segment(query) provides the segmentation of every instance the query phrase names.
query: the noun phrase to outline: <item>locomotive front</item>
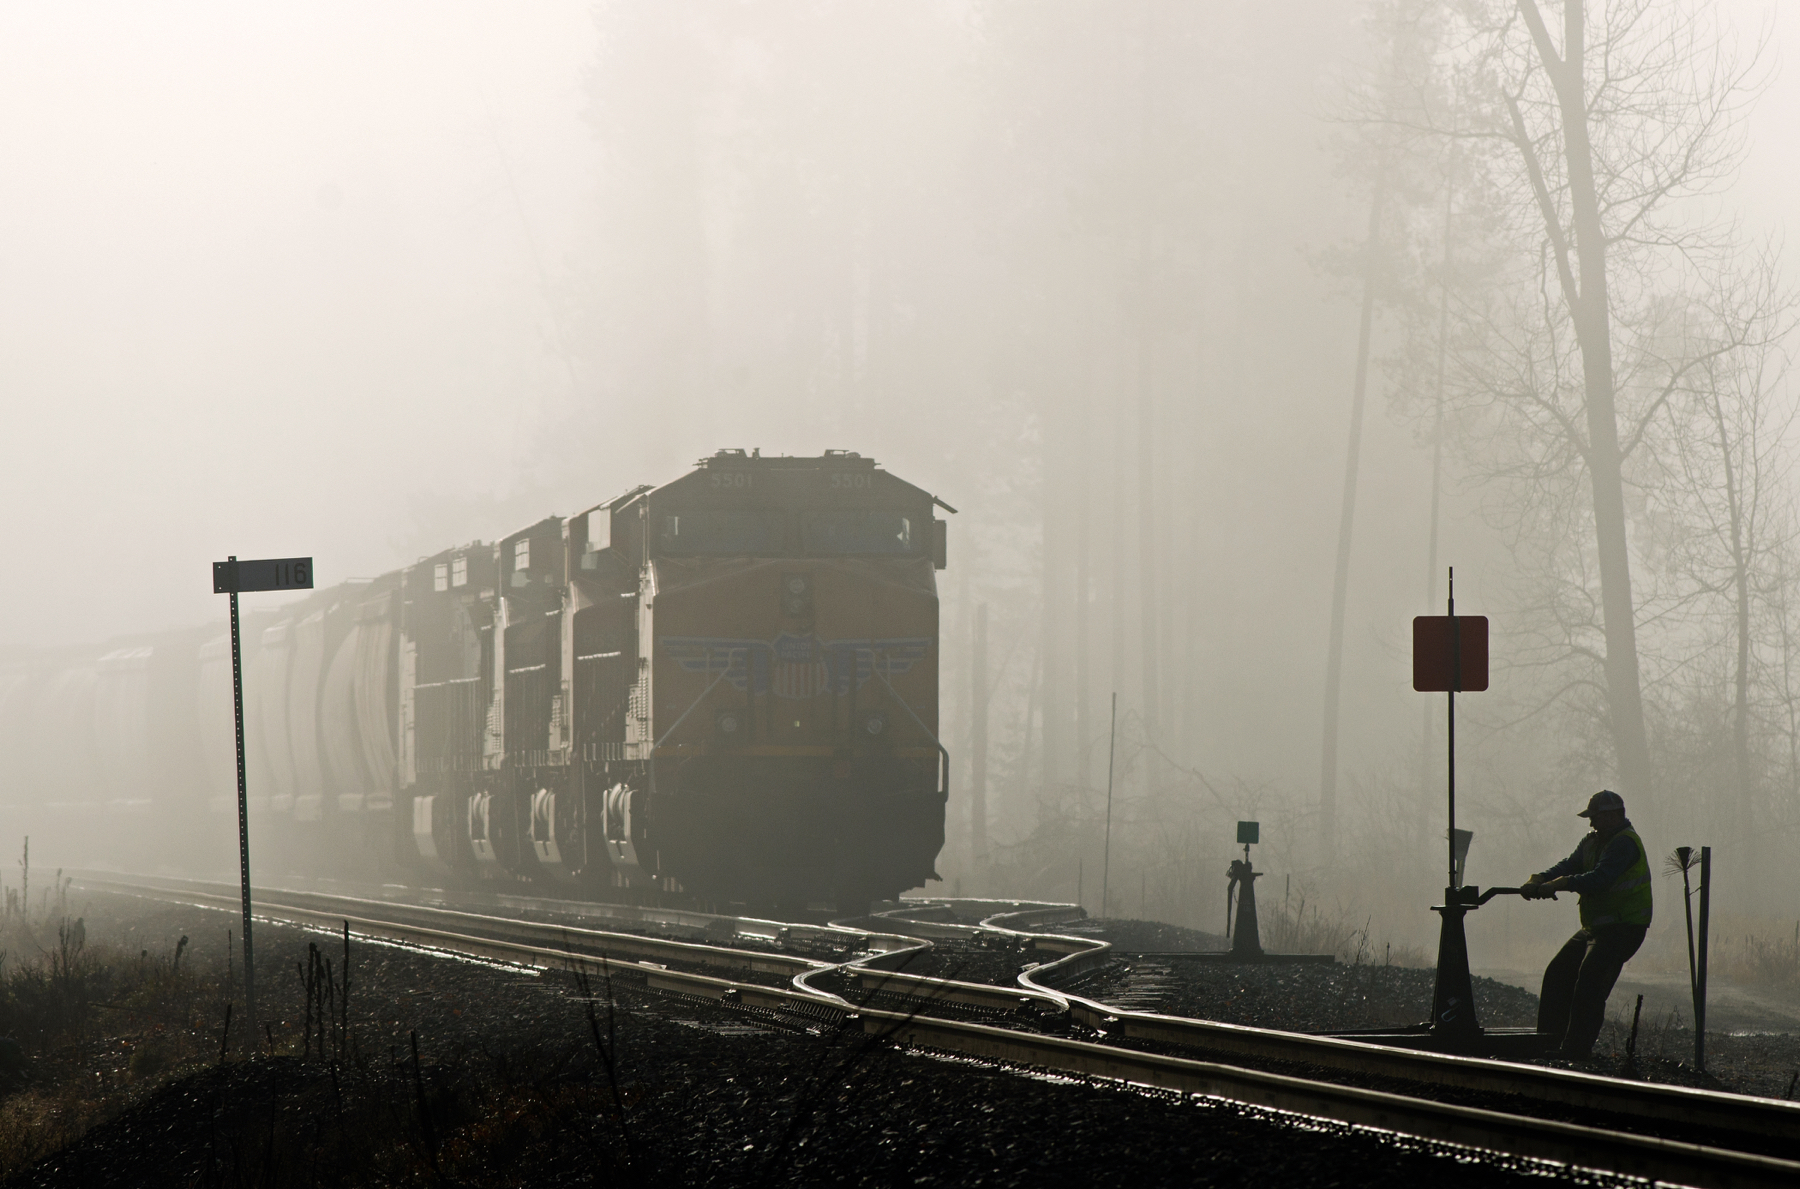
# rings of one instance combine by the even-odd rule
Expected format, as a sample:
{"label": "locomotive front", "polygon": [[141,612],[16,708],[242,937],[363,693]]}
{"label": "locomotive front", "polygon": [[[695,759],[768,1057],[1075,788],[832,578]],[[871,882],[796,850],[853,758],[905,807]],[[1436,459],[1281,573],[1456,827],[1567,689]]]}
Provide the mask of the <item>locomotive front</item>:
{"label": "locomotive front", "polygon": [[639,680],[632,699],[632,728],[648,761],[640,806],[657,869],[697,896],[851,910],[935,878],[934,861],[943,844],[948,762],[937,732],[938,608],[934,570],[944,565],[945,524],[933,517],[934,497],[848,452],[813,458],[763,458],[734,450],[706,459],[694,473],[613,508],[614,533],[634,530],[642,561],[638,606]]}

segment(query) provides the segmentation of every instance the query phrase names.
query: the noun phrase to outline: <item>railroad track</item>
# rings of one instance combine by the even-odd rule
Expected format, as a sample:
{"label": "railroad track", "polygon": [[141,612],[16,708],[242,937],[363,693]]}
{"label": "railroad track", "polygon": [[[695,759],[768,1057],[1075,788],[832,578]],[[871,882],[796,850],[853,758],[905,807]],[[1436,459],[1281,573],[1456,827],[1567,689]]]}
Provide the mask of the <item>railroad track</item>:
{"label": "railroad track", "polygon": [[[609,928],[536,921],[445,906],[269,888],[256,894],[260,918],[333,931],[345,924],[364,937],[518,965],[587,970],[640,979],[650,990],[720,1002],[800,1026],[856,1027],[896,1043],[1009,1065],[1210,1097],[1472,1149],[1656,1182],[1721,1188],[1800,1185],[1800,1104],[1123,1010],[1056,987],[1111,960],[1107,943],[1027,930],[1079,918],[1079,908],[996,902],[977,926],[953,921],[950,906],[913,906],[867,919],[869,928],[791,924],[660,909],[536,901]],[[1026,946],[1045,957],[1008,987],[910,973],[905,969],[936,941],[954,939]],[[76,877],[83,888],[237,909],[237,889],[228,885],[94,873]],[[626,927],[677,933],[697,940],[642,935]]]}

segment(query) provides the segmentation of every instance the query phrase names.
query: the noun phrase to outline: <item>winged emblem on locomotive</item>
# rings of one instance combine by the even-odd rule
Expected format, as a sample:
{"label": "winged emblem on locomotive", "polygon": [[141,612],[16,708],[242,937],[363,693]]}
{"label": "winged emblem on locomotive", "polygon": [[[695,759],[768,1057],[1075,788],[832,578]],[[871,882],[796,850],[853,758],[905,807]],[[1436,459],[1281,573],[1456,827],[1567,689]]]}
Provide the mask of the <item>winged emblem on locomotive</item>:
{"label": "winged emblem on locomotive", "polygon": [[719,637],[662,637],[658,646],[685,671],[722,677],[738,689],[790,699],[807,699],[827,693],[843,696],[861,687],[877,674],[888,679],[905,673],[927,656],[931,641],[924,637],[823,640],[816,636],[783,632],[771,640],[738,639]]}

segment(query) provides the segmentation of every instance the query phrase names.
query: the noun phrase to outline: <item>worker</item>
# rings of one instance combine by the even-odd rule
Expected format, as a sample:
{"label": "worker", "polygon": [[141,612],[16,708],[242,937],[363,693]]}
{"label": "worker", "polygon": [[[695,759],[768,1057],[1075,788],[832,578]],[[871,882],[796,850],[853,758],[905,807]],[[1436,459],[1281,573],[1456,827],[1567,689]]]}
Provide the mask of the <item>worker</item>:
{"label": "worker", "polygon": [[1580,927],[1552,960],[1544,973],[1538,1012],[1538,1033],[1550,1037],[1557,1056],[1576,1061],[1588,1060],[1604,1018],[1605,1005],[1623,966],[1642,945],[1652,918],[1651,876],[1646,848],[1626,816],[1624,798],[1609,789],[1595,793],[1579,816],[1588,818],[1592,828],[1570,856],[1545,871],[1530,876],[1520,892],[1527,899],[1549,898],[1556,891],[1578,892]]}

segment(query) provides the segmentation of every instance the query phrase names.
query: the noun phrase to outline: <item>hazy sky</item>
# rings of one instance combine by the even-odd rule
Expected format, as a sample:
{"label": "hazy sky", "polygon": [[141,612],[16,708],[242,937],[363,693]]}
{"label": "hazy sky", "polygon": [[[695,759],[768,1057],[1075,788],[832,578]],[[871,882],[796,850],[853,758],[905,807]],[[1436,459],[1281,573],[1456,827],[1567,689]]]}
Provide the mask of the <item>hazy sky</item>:
{"label": "hazy sky", "polygon": [[[570,377],[557,353],[554,291],[584,249],[599,156],[584,111],[600,35],[589,3],[311,2],[302,4],[13,4],[0,9],[0,378],[7,418],[0,444],[0,584],[11,592],[0,643],[63,642],[216,616],[206,563],[220,556],[315,553],[323,582],[401,564],[408,509],[434,493],[466,498],[512,491],[572,404]],[[1780,74],[1752,119],[1750,156],[1736,202],[1756,226],[1779,228],[1800,188],[1800,12],[1762,0],[1734,0],[1727,7],[1748,22],[1771,15]],[[702,424],[652,444],[640,474],[595,476],[593,500],[640,479],[664,480],[694,456],[728,443]],[[761,446],[797,451],[860,443],[822,441],[799,413],[770,409]],[[1309,531],[1334,524],[1335,507],[1325,507]],[[575,458],[582,441],[551,441]]]}
{"label": "hazy sky", "polygon": [[568,379],[544,346],[549,309],[540,276],[560,269],[593,183],[593,136],[582,122],[583,74],[594,58],[596,31],[586,3],[432,3],[7,5],[0,21],[0,384],[8,413],[0,463],[0,521],[7,531],[0,581],[15,593],[8,640],[77,639],[216,615],[204,565],[212,556],[317,553],[321,581],[391,567],[409,493],[505,489],[547,405],[568,399]]}

